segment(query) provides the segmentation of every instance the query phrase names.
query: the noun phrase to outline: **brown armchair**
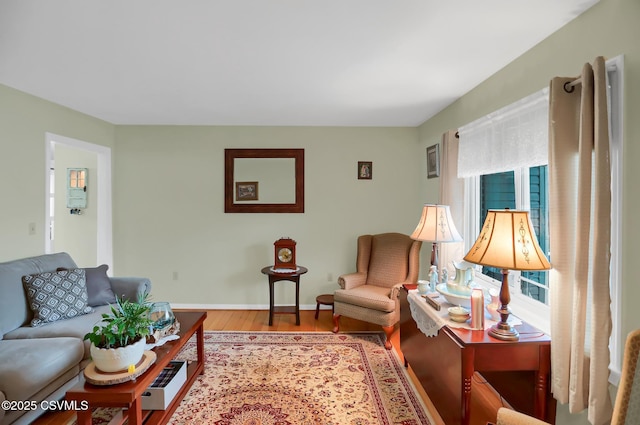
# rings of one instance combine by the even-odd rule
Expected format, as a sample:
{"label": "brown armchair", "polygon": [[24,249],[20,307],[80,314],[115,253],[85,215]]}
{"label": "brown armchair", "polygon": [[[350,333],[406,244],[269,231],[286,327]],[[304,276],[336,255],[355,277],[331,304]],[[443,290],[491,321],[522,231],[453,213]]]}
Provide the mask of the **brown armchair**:
{"label": "brown armchair", "polygon": [[[549,425],[548,423],[537,419],[527,415],[507,408],[502,407],[498,410],[497,417],[497,421],[495,425]],[[492,423],[487,425],[493,425]]]}
{"label": "brown armchair", "polygon": [[340,276],[337,283],[342,287],[334,292],[334,333],[339,332],[339,322],[342,315],[382,326],[386,335],[385,348],[391,349],[390,337],[400,316],[399,305],[399,290],[402,285],[408,283],[413,284],[417,282],[419,270],[419,254],[422,242],[414,240],[406,235],[398,233],[386,233],[375,235],[363,235],[358,237],[357,246],[357,257],[356,272]]}
{"label": "brown armchair", "polygon": [[620,425],[630,423],[630,419],[638,420],[640,417],[640,381],[635,381],[634,379],[640,371],[637,370],[639,361],[640,347],[640,329],[636,329],[628,334],[625,344],[621,377],[616,396],[611,425]]}

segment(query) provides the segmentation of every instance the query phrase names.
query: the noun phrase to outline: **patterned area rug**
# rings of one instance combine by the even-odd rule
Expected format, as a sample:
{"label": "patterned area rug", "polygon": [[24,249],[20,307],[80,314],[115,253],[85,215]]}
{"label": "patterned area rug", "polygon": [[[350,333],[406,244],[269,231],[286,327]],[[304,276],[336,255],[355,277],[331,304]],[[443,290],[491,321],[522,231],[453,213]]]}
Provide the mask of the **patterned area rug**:
{"label": "patterned area rug", "polygon": [[[430,424],[426,411],[395,352],[384,348],[382,334],[372,333],[260,332],[216,332],[206,331],[205,336],[205,374],[197,380],[172,417],[170,424],[267,425],[337,424],[350,425],[398,424]],[[179,357],[185,360],[196,359],[195,339],[188,342]]]}

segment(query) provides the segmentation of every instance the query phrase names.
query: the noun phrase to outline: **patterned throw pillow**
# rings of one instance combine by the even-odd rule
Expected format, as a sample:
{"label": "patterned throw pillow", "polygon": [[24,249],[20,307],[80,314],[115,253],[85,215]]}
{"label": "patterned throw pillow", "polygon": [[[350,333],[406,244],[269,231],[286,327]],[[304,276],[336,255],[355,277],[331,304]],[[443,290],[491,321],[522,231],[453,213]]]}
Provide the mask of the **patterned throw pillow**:
{"label": "patterned throw pillow", "polygon": [[85,270],[81,269],[66,270],[23,276],[22,280],[26,291],[30,307],[34,314],[31,324],[32,327],[37,327],[48,323],[89,313],[94,310],[87,304],[88,300],[85,276]]}

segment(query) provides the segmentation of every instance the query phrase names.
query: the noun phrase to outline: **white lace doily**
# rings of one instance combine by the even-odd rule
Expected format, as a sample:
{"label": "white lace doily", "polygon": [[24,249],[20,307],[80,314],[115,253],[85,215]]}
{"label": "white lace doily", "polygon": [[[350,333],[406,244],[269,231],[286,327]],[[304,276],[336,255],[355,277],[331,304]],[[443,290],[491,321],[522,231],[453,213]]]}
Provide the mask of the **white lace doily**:
{"label": "white lace doily", "polygon": [[[411,290],[408,294],[408,298],[411,314],[418,327],[426,336],[431,337],[437,336],[438,330],[444,326],[455,328],[472,330],[469,322],[461,323],[450,320],[447,309],[453,305],[446,302],[441,302],[442,309],[439,312],[426,303],[426,301],[418,294],[417,290]],[[484,326],[485,330],[498,323],[491,319],[485,309],[485,315]],[[512,325],[518,325],[522,323],[519,319],[510,314],[508,322]]]}
{"label": "white lace doily", "polygon": [[301,270],[300,267],[297,267],[294,271],[294,269],[281,268],[277,268],[271,267],[270,271],[277,273],[295,273],[300,271]]}
{"label": "white lace doily", "polygon": [[157,347],[163,345],[167,342],[172,340],[176,340],[180,338],[180,336],[178,335],[167,335],[158,341],[154,343],[147,343],[145,346],[145,350],[151,350],[152,348]]}
{"label": "white lace doily", "polygon": [[439,316],[437,311],[428,305],[425,300],[421,298],[417,291],[409,291],[408,298],[411,314],[417,326],[423,334],[429,337],[437,336],[439,329],[447,324],[445,319]]}

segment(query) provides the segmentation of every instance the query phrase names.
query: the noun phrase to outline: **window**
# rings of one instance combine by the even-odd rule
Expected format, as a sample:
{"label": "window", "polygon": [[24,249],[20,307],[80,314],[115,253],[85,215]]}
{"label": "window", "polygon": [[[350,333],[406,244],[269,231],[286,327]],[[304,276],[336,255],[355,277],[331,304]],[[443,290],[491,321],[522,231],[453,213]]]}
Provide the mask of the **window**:
{"label": "window", "polygon": [[[529,168],[529,206],[530,216],[540,247],[550,260],[549,243],[548,206],[548,166],[539,166]],[[548,271],[524,271],[521,277],[521,291],[524,295],[548,305],[548,289],[549,275]]]}
{"label": "window", "polygon": [[[458,162],[459,177],[465,177],[465,243],[467,251],[476,239],[489,209],[501,209],[508,208],[528,211],[541,247],[548,255],[549,247],[547,178],[548,148],[549,93],[546,88],[460,128],[460,146]],[[517,316],[549,333],[549,309],[548,272],[528,272],[510,271],[509,282],[511,299],[510,306]],[[502,279],[501,270],[484,266],[480,273],[476,273],[475,281],[484,286],[499,289]]]}
{"label": "window", "polygon": [[49,231],[48,240],[53,242],[54,238],[54,231],[55,227],[54,223],[55,201],[55,170],[52,166],[49,170],[49,199]]}
{"label": "window", "polygon": [[69,178],[70,182],[69,186],[72,188],[84,188],[85,186],[85,176],[86,170],[79,170],[71,169],[69,172]]}
{"label": "window", "polygon": [[[549,247],[547,165],[542,165],[468,178],[467,191],[467,199],[474,198],[475,202],[469,202],[473,207],[466,209],[468,216],[470,232],[465,237],[465,241],[474,242],[489,209],[501,209],[508,208],[528,211],[541,248],[550,259]],[[509,277],[511,300],[510,306],[518,316],[549,333],[549,284],[548,271],[510,271]],[[499,288],[502,280],[501,270],[490,267],[482,267],[481,272],[476,273],[476,281],[485,286]]]}
{"label": "window", "polygon": [[[510,170],[500,169],[495,172],[479,171],[478,176],[460,175],[465,178],[465,247],[467,251],[476,239],[488,209],[502,209],[506,207],[529,210],[540,246],[553,264],[552,254],[549,250],[547,167],[544,163],[529,167],[512,166]],[[611,360],[611,382],[617,386],[621,367],[625,338],[621,333],[621,247],[623,150],[623,81],[624,59],[620,56],[607,61],[610,143],[611,149],[612,197],[612,227],[610,288],[613,328],[610,342]],[[549,315],[548,272],[532,272],[520,273],[511,271],[509,276],[511,300],[509,306],[517,316],[546,332],[550,332]],[[485,267],[481,273],[476,273],[476,281],[484,286],[500,288],[501,275]],[[499,111],[488,116],[493,119]],[[473,154],[468,161],[473,161]]]}
{"label": "window", "polygon": [[[528,210],[540,247],[549,259],[548,199],[547,186],[547,166],[538,166],[517,170],[519,181],[528,182],[528,184],[516,186],[515,171],[498,173],[480,176],[480,207],[477,213],[480,218],[479,223],[484,223],[488,209],[502,209],[506,208]],[[525,271],[520,274],[519,285],[520,293],[544,304],[548,304],[548,271]],[[482,272],[485,275],[498,281],[502,279],[500,270],[492,267],[483,267]],[[520,202],[516,202],[517,198]]]}
{"label": "window", "polygon": [[609,126],[611,150],[612,194],[611,265],[610,288],[611,292],[612,332],[610,341],[611,361],[610,369],[612,373],[610,379],[613,384],[617,386],[620,375],[624,346],[626,335],[622,335],[621,327],[622,315],[621,303],[622,241],[622,216],[623,206],[622,201],[623,185],[623,147],[624,63],[624,56],[619,56],[606,61],[608,84],[609,116]]}

